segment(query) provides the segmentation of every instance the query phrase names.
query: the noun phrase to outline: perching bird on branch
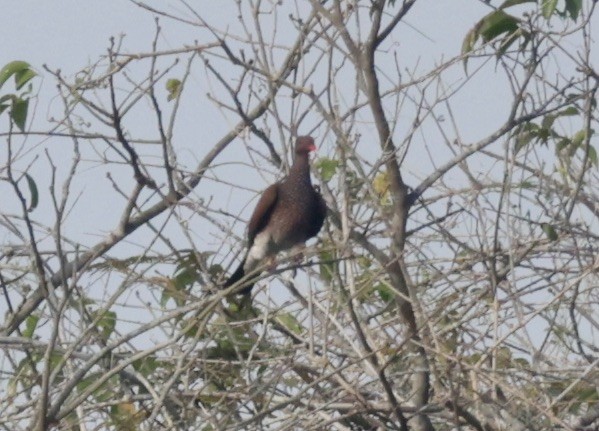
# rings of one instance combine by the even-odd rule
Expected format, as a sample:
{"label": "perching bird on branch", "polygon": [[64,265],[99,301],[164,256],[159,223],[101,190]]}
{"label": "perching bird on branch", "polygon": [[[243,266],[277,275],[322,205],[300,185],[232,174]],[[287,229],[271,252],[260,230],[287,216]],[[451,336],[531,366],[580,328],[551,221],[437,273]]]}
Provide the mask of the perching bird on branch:
{"label": "perching bird on branch", "polygon": [[248,294],[252,289],[255,279],[259,274],[258,269],[265,266],[266,262],[280,252],[301,244],[318,234],[323,225],[327,210],[324,200],[312,184],[310,176],[309,153],[316,150],[313,138],[306,136],[299,136],[296,141],[294,162],[287,177],[281,181],[270,186],[263,192],[250,219],[247,230],[247,250],[241,263],[229,279],[225,282],[223,287],[227,288],[243,279],[246,275],[250,276],[239,293]]}

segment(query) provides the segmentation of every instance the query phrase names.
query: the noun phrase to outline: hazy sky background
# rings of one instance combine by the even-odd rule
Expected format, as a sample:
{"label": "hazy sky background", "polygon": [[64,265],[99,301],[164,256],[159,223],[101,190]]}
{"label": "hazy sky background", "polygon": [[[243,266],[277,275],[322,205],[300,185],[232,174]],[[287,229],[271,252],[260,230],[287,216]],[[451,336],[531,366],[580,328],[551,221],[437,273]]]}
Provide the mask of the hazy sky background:
{"label": "hazy sky background", "polygon": [[[34,83],[40,90],[33,130],[43,130],[44,119],[52,114],[52,109],[61,109],[53,79],[41,68],[45,63],[52,69],[60,69],[63,75],[72,79],[74,73],[97,61],[99,57],[106,54],[110,37],[124,35],[124,52],[150,52],[155,30],[154,15],[128,1],[122,0],[65,0],[58,2],[11,2],[0,15],[0,36],[4,42],[0,55],[0,66],[17,59],[28,61],[39,72],[42,78]],[[464,36],[477,20],[490,11],[482,2],[474,0],[420,0],[412,9],[405,23],[401,23],[390,39],[391,48],[397,49],[400,66],[406,70],[424,71],[459,53]],[[498,77],[494,75],[492,66],[486,73],[479,73],[467,81],[462,65],[457,65],[444,74],[444,82],[451,87],[467,82],[452,102],[463,142],[471,142],[486,135],[490,129],[504,120],[510,99]],[[193,78],[199,89],[186,89],[183,102],[190,108],[181,110],[176,136],[178,148],[189,162],[186,167],[193,169],[195,160],[199,160],[205,154],[200,142],[214,143],[229,126],[208,103],[201,103],[211,88],[203,88],[205,77],[197,72]],[[159,42],[159,49],[171,49],[215,40],[208,34],[195,27],[162,18],[160,22],[163,29]],[[238,30],[234,1],[189,1],[193,7],[201,8],[201,13],[221,28],[228,26],[233,34]],[[422,178],[435,169],[426,154],[413,145],[404,169],[417,178]],[[79,233],[98,232],[97,222],[109,230],[114,224],[114,218],[108,217],[98,208],[98,220],[87,220]],[[164,9],[181,16],[193,17],[178,0],[147,2],[158,9]],[[259,190],[278,175],[270,166],[264,166],[268,172],[260,180],[251,172],[239,183],[245,185],[254,178],[251,186]],[[142,115],[128,117],[127,127],[134,132],[137,127],[142,135],[148,127],[148,120]],[[231,145],[217,162],[235,161],[241,148],[237,145]],[[385,57],[385,52],[380,52],[377,58],[383,71],[387,60],[391,76],[395,65],[392,55]],[[334,142],[320,142],[320,155],[332,155]],[[432,141],[438,138],[431,129],[431,135],[424,134],[420,139]],[[97,186],[97,178],[91,172],[88,187]],[[299,8],[309,9],[309,1],[298,1]],[[146,136],[156,138],[155,130],[151,130]],[[362,133],[369,133],[368,128],[363,128]],[[224,200],[217,205],[228,205]],[[408,127],[400,122],[398,127]],[[35,169],[43,169],[38,163]],[[471,60],[472,70],[476,63]]]}

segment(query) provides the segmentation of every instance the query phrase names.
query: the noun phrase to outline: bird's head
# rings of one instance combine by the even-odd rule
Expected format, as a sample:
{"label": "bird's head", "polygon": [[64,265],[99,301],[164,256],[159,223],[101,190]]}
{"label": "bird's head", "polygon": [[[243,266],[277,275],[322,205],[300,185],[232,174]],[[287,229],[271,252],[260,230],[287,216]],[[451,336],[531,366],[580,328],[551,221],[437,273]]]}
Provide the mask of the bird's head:
{"label": "bird's head", "polygon": [[299,136],[296,142],[295,153],[299,155],[300,154],[308,154],[313,151],[316,151],[316,147],[313,138],[309,136]]}

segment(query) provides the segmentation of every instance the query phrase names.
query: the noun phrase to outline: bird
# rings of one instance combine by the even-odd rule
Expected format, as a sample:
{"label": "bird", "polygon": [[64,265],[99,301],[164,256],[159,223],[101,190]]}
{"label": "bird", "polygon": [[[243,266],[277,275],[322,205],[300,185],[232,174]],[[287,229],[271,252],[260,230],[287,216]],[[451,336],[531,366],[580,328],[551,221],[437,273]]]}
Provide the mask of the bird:
{"label": "bird", "polygon": [[300,136],[296,139],[294,160],[287,177],[264,190],[252,214],[247,227],[247,246],[243,259],[235,271],[223,284],[223,288],[228,288],[251,274],[252,278],[248,279],[238,293],[246,295],[251,292],[256,276],[260,274],[258,269],[278,253],[304,243],[318,234],[322,227],[327,213],[327,206],[318,189],[312,185],[310,174],[309,154],[317,149],[311,136]]}

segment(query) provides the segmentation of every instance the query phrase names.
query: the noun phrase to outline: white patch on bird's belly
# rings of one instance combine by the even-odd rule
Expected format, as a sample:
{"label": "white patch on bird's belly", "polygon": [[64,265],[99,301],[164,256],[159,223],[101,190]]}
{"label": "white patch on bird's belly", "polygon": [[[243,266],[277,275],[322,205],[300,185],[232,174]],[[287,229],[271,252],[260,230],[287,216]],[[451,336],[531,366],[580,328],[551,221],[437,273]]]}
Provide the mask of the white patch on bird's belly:
{"label": "white patch on bird's belly", "polygon": [[256,236],[252,245],[248,252],[244,268],[245,273],[252,271],[259,265],[261,261],[271,253],[272,243],[272,237],[269,232],[263,231]]}

